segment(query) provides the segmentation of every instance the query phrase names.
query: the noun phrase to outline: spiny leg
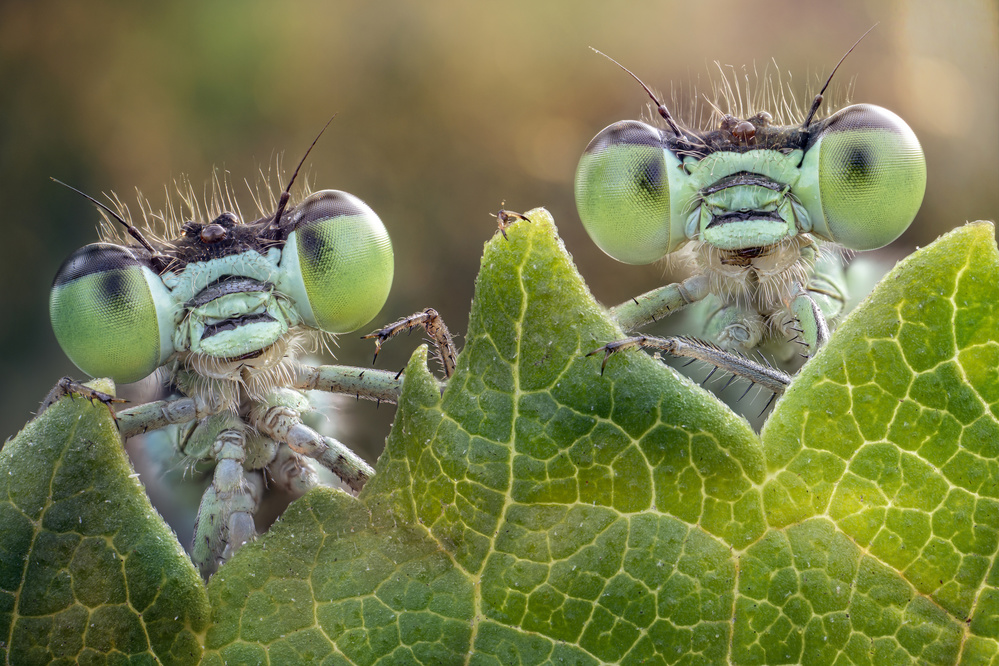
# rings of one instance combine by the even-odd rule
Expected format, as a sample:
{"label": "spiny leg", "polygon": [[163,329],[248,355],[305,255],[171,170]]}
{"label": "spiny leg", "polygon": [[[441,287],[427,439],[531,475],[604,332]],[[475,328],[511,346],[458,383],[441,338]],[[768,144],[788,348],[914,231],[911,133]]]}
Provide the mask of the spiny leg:
{"label": "spiny leg", "polygon": [[297,389],[310,390],[319,390],[335,393],[340,393],[382,402],[396,403],[401,394],[402,382],[399,373],[372,369],[364,369],[346,366],[328,365],[314,367],[294,362],[291,366],[293,374],[293,387]]}
{"label": "spiny leg", "polygon": [[231,429],[221,432],[214,445],[213,454],[217,461],[212,482],[204,493],[196,521],[192,559],[206,580],[243,545],[255,538],[256,534],[253,517],[260,499],[260,489],[249,483],[244,473],[245,449],[245,436],[240,430]]}
{"label": "spiny leg", "polygon": [[791,376],[778,369],[764,365],[743,356],[726,351],[711,343],[684,336],[661,338],[650,336],[637,336],[607,344],[591,352],[587,356],[593,355],[603,351],[605,355],[601,368],[602,373],[610,356],[619,350],[637,347],[643,347],[665,352],[677,357],[690,358],[705,361],[723,370],[747,379],[754,384],[758,384],[777,395],[782,394],[791,380]]}
{"label": "spiny leg", "polygon": [[99,402],[106,405],[114,418],[115,413],[112,407],[112,403],[124,403],[128,401],[89,387],[69,377],[62,377],[45,397],[36,415],[40,415],[61,398],[66,396],[79,395],[89,400]]}
{"label": "spiny leg", "polygon": [[804,289],[798,286],[798,290],[788,307],[795,317],[800,327],[797,331],[808,351],[807,357],[815,354],[820,347],[826,343],[830,335],[825,316],[817,303]]}
{"label": "spiny leg", "polygon": [[262,433],[277,442],[286,444],[297,453],[311,457],[338,476],[353,490],[360,491],[367,480],[374,474],[374,470],[360,457],[340,442],[330,437],[323,436],[303,423],[298,410],[283,405],[271,406],[262,405],[250,412],[250,423]]}
{"label": "spiny leg", "polygon": [[403,331],[409,331],[417,327],[422,327],[435,343],[443,366],[445,378],[449,378],[453,374],[456,364],[457,353],[450,333],[437,311],[431,308],[425,310],[403,318],[383,328],[361,337],[364,339],[376,339],[376,351],[374,357],[376,359],[383,343]]}
{"label": "spiny leg", "polygon": [[705,275],[696,275],[679,282],[655,289],[634,298],[611,309],[611,315],[625,331],[630,331],[652,323],[665,316],[685,306],[701,300],[710,293],[708,280]]}
{"label": "spiny leg", "polygon": [[155,430],[171,425],[177,425],[201,420],[218,413],[222,405],[212,405],[199,398],[180,398],[150,402],[118,412],[119,428],[123,438],[128,438],[148,431]]}

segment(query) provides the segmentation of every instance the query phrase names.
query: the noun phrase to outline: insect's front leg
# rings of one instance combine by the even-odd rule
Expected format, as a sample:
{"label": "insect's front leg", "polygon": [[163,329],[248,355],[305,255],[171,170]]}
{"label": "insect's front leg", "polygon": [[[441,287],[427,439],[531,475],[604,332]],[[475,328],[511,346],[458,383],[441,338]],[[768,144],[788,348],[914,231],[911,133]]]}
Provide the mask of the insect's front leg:
{"label": "insect's front leg", "polygon": [[374,475],[374,470],[363,459],[337,440],[320,434],[302,422],[301,413],[308,408],[308,402],[304,395],[295,391],[277,389],[269,395],[267,401],[256,406],[249,413],[249,423],[261,433],[276,442],[285,444],[296,453],[310,457],[334,473],[353,490],[360,491],[368,479]]}
{"label": "insect's front leg", "polygon": [[[195,525],[195,535],[191,556],[195,564],[206,579],[212,574],[242,546],[255,538],[256,534],[253,518],[261,497],[261,479],[253,478],[258,483],[251,483],[244,472],[246,438],[240,426],[222,430],[213,444],[212,453],[217,462],[211,483],[203,495]],[[233,417],[232,425],[241,426],[237,417]]]}
{"label": "insect's front leg", "polygon": [[170,425],[177,425],[201,420],[218,413],[222,408],[222,404],[212,404],[201,398],[182,398],[177,399],[154,401],[117,412],[119,430],[124,439],[150,431],[160,429]]}
{"label": "insect's front leg", "polygon": [[626,332],[643,327],[685,306],[701,300],[710,293],[707,275],[699,274],[690,277],[682,281],[658,288],[636,297],[611,309],[611,315]]}
{"label": "insect's front leg", "polygon": [[675,357],[702,360],[733,375],[746,378],[753,384],[759,384],[776,395],[782,394],[791,380],[790,375],[773,367],[763,365],[745,357],[722,349],[714,344],[693,338],[682,336],[663,338],[651,336],[637,336],[607,344],[587,354],[588,357],[603,351],[605,355],[601,368],[603,372],[611,355],[619,351],[632,348],[647,348],[665,352]]}
{"label": "insect's front leg", "polygon": [[334,365],[310,366],[299,363],[292,363],[290,367],[293,373],[293,387],[302,390],[319,390],[336,393],[340,393],[382,402],[397,403],[402,390],[402,380],[398,372]]}
{"label": "insect's front leg", "polygon": [[436,310],[429,308],[423,311],[403,318],[383,328],[361,337],[364,339],[376,339],[376,351],[374,357],[376,359],[383,343],[402,332],[407,332],[418,327],[422,327],[435,344],[444,372],[445,378],[449,378],[455,370],[457,353],[451,334]]}

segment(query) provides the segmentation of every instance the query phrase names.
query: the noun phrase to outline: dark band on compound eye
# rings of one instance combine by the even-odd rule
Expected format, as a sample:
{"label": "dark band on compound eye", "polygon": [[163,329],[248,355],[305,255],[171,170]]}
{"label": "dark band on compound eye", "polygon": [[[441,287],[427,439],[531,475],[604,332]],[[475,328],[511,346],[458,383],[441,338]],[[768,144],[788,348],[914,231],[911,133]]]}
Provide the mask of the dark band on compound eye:
{"label": "dark band on compound eye", "polygon": [[108,243],[95,243],[86,246],[73,253],[62,265],[57,273],[53,283],[53,287],[58,287],[95,273],[108,272],[138,266],[144,266],[151,269],[148,259],[138,254],[136,250]]}
{"label": "dark band on compound eye", "polygon": [[[292,216],[293,224],[293,229],[305,231],[312,222],[340,217],[362,215],[367,214],[368,210],[359,206],[354,199],[349,198],[339,191],[326,191],[311,196],[296,208]],[[309,243],[308,239],[302,242]]]}
{"label": "dark band on compound eye", "polygon": [[829,117],[821,129],[822,133],[827,133],[856,130],[860,129],[883,130],[902,135],[902,129],[892,117],[883,113],[879,107],[867,104],[859,104],[847,108]]}
{"label": "dark band on compound eye", "polygon": [[659,148],[666,148],[665,138],[662,131],[644,123],[637,121],[626,120],[615,123],[604,130],[595,137],[585,149],[584,154],[598,153],[617,145],[644,145]]}

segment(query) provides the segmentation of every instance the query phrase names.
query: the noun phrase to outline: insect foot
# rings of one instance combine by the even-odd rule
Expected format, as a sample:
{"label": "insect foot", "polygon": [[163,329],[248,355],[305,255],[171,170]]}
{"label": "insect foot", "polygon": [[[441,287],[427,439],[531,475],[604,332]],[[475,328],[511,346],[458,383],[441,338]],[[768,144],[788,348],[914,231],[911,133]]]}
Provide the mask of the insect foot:
{"label": "insect foot", "polygon": [[410,332],[415,328],[422,327],[430,338],[435,346],[439,360],[442,366],[445,378],[450,378],[456,366],[457,358],[457,353],[451,334],[436,310],[431,307],[423,311],[403,318],[383,328],[363,336],[362,339],[375,339],[376,349],[373,362],[376,360],[383,344],[388,340],[402,332]]}
{"label": "insect foot", "polygon": [[[353,490],[360,491],[367,480],[374,474],[374,470],[362,459],[345,446],[333,438],[323,436],[302,422],[299,411],[289,406],[279,404],[274,406],[260,405],[250,413],[250,424],[273,441],[285,444],[294,452],[314,459],[335,474]],[[297,393],[292,391],[280,391],[287,395]]]}
{"label": "insect foot", "polygon": [[505,230],[519,220],[523,220],[530,222],[529,218],[519,213],[502,209],[501,209],[495,214],[489,214],[497,219],[498,229],[506,240],[510,240]]}
{"label": "insect foot", "polygon": [[123,403],[127,401],[89,387],[68,377],[62,377],[46,396],[40,406],[36,415],[40,415],[59,399],[65,396],[79,395],[94,402],[99,402],[107,406],[113,418],[115,414],[112,404],[117,403]]}

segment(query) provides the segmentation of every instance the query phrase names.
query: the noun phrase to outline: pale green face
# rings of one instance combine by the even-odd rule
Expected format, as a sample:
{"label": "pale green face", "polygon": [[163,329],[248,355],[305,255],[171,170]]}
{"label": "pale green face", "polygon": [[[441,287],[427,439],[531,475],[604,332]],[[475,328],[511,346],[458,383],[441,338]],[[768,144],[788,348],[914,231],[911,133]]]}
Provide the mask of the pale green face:
{"label": "pale green face", "polygon": [[805,129],[771,126],[765,113],[743,121],[727,118],[719,129],[708,132],[690,132],[682,136],[635,121],[625,121],[609,126],[592,140],[582,156],[576,173],[575,192],[580,219],[595,243],[616,260],[633,264],[652,263],[690,240],[700,240],[718,248],[733,251],[776,245],[800,233],[809,233],[855,250],[875,249],[893,241],[910,225],[921,204],[927,175],[922,150],[912,131],[896,114],[874,105],[855,105]]}
{"label": "pale green face", "polygon": [[328,190],[314,193],[285,215],[278,230],[269,227],[269,218],[245,226],[230,216],[187,232],[186,237],[156,250],[169,258],[180,253],[175,246],[183,245],[188,262],[181,268],[159,274],[147,250],[104,243],[89,245],[71,255],[57,272],[50,298],[50,312],[55,334],[67,355],[81,370],[92,376],[109,376],[119,383],[132,382],[147,376],[177,352],[191,352],[224,360],[252,359],[298,325],[335,333],[354,331],[371,320],[385,303],[393,277],[393,253],[388,235],[378,216],[359,199],[343,192]]}

